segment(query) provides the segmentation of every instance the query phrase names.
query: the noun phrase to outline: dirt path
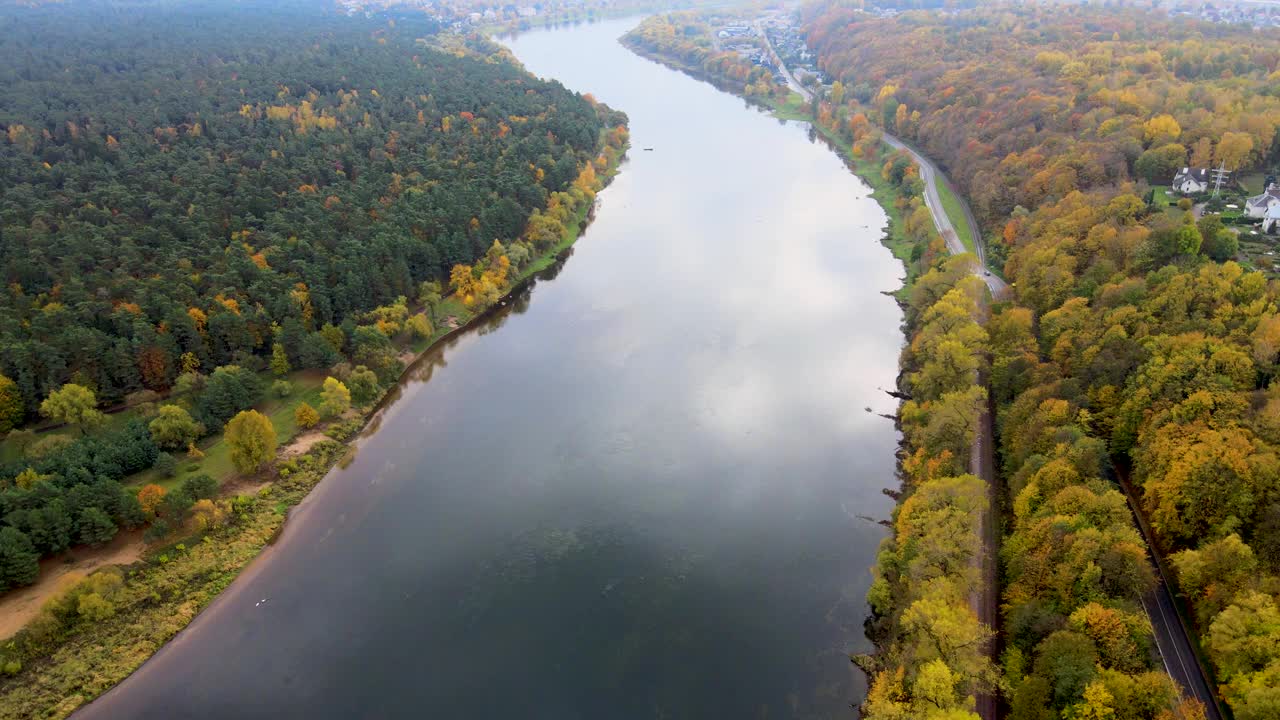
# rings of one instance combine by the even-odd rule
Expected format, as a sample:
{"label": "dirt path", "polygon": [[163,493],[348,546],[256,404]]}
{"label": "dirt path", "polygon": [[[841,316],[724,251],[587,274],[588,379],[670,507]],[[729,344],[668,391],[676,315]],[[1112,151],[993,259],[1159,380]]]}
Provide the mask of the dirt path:
{"label": "dirt path", "polygon": [[77,547],[59,555],[43,559],[40,564],[40,572],[35,584],[15,590],[0,596],[0,640],[9,638],[36,617],[47,600],[95,570],[112,565],[129,565],[139,560],[145,548],[141,530],[120,533],[110,542],[97,548]]}
{"label": "dirt path", "polygon": [[295,438],[281,450],[279,456],[283,458],[296,457],[306,453],[315,445],[320,442],[329,438],[322,432],[313,430],[314,431],[304,432],[294,437]]}

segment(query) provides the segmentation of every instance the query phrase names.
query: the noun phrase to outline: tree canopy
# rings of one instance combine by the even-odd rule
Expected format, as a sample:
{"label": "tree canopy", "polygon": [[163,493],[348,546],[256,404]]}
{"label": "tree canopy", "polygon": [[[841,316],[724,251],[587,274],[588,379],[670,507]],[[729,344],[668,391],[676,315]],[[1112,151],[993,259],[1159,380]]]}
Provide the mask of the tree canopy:
{"label": "tree canopy", "polygon": [[127,7],[91,2],[80,5],[0,8],[0,26],[24,30],[0,33],[0,150],[0,370],[18,386],[20,405],[0,390],[5,418],[17,407],[31,414],[48,394],[70,381],[91,389],[107,404],[141,389],[167,390],[184,371],[233,364],[254,368],[269,357],[275,369],[321,366],[334,360],[315,334],[414,292],[422,281],[447,279],[451,267],[481,259],[496,240],[514,242],[555,193],[570,191],[582,168],[596,158],[602,130],[621,124],[623,117],[552,82],[538,81],[479,38],[446,53],[432,47],[436,26],[422,14],[344,17],[296,3],[241,3],[234,13],[193,4]]}

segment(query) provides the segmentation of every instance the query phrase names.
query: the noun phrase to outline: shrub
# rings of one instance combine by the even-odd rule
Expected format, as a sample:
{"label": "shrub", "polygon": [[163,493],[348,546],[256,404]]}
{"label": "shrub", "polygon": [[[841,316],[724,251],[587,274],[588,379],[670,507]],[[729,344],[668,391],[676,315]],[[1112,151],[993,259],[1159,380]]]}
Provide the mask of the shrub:
{"label": "shrub", "polygon": [[362,406],[367,404],[376,399],[380,391],[379,383],[377,375],[366,367],[362,365],[356,367],[351,373],[346,383],[350,391],[351,399],[354,404]]}
{"label": "shrub", "polygon": [[174,457],[170,454],[166,452],[162,452],[157,455],[152,467],[155,471],[165,478],[171,478],[175,476],[177,472],[177,463]]}
{"label": "shrub", "polygon": [[180,491],[188,495],[192,501],[214,497],[217,493],[219,486],[218,482],[213,478],[207,474],[201,474],[186,479],[181,486]]}
{"label": "shrub", "polygon": [[294,415],[295,421],[299,427],[306,429],[314,427],[319,421],[320,417],[318,411],[308,403],[302,402],[296,409]]}
{"label": "shrub", "polygon": [[204,428],[183,408],[177,405],[166,405],[159,408],[156,417],[148,425],[152,439],[159,446],[165,448],[180,448],[190,444],[203,434]]}

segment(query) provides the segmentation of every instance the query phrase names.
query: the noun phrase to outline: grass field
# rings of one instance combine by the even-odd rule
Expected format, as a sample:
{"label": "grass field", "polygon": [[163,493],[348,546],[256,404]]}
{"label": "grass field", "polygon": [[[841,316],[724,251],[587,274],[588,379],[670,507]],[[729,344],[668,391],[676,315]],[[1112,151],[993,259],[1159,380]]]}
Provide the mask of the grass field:
{"label": "grass field", "polygon": [[1263,186],[1266,178],[1266,174],[1262,172],[1254,172],[1246,175],[1242,175],[1238,177],[1238,183],[1244,190],[1246,195],[1254,195],[1262,193],[1265,189]]}
{"label": "grass field", "polygon": [[977,252],[969,223],[961,202],[947,182],[936,182],[938,193],[947,216],[955,229],[958,237],[966,250],[971,253]]}
{"label": "grass field", "polygon": [[[130,486],[154,483],[171,490],[193,475],[208,474],[221,484],[233,478],[238,474],[230,458],[229,446],[223,440],[223,435],[219,433],[204,439],[198,446],[206,456],[198,460],[188,459],[184,451],[173,451],[178,463],[178,471],[173,478],[161,478],[155,471],[149,470],[131,476],[127,481]],[[254,407],[270,418],[276,431],[278,444],[284,445],[294,438],[300,430],[294,418],[294,410],[305,401],[318,408],[320,401],[320,394],[325,372],[311,370],[292,373],[286,379],[294,385],[291,395],[285,398],[268,397]]]}
{"label": "grass field", "polygon": [[1176,199],[1172,198],[1168,190],[1163,187],[1154,187],[1153,192],[1152,205],[1159,208],[1164,208],[1176,203]]}
{"label": "grass field", "polygon": [[781,119],[794,120],[810,120],[809,105],[799,93],[791,91],[784,102],[772,102],[774,114]]}

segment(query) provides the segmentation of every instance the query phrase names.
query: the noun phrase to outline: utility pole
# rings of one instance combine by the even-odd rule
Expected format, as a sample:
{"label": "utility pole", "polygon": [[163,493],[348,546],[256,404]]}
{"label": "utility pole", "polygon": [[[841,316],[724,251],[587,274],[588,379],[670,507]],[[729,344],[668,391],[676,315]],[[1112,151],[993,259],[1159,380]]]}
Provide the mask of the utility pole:
{"label": "utility pole", "polygon": [[1221,186],[1225,179],[1227,174],[1225,167],[1225,160],[1220,164],[1220,168],[1213,171],[1214,179],[1214,190],[1212,196],[1216,198],[1219,194]]}

